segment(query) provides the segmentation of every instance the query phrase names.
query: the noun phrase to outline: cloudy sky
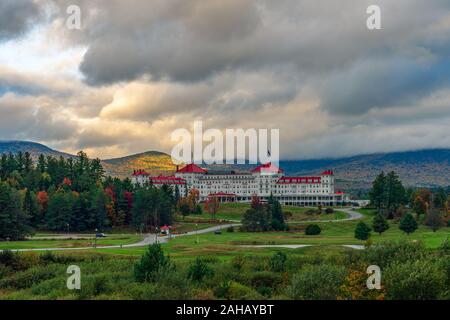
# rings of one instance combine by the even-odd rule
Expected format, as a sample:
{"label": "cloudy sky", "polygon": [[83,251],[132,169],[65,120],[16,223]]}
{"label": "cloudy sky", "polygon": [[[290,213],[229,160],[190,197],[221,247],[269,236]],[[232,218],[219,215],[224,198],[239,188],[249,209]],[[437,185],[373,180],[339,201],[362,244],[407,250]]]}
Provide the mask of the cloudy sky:
{"label": "cloudy sky", "polygon": [[[205,128],[280,128],[282,158],[307,158],[343,156],[356,154],[450,146],[450,1],[443,0],[169,0],[0,0],[0,140],[33,140],[70,153],[84,149],[92,156],[107,158],[150,150],[170,151],[174,144],[169,135],[176,128],[190,128],[195,120],[203,120]],[[366,26],[366,8],[371,4],[380,5],[382,29],[369,31]],[[79,31],[66,28],[67,7],[74,4],[81,8],[82,27]]]}

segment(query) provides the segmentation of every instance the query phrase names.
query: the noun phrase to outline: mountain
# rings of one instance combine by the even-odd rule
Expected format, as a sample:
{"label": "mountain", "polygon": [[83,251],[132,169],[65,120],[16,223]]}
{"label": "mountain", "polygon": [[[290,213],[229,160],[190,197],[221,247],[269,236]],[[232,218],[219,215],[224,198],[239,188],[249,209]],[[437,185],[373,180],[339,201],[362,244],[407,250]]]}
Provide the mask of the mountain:
{"label": "mountain", "polygon": [[[387,172],[392,170],[398,173],[404,184],[408,186],[420,186],[429,187],[450,185],[450,149],[431,149],[415,151],[382,153],[331,159],[297,160],[281,161],[280,166],[288,175],[318,175],[323,171],[330,168],[334,170],[337,180],[337,187],[345,190],[370,188],[372,182],[376,175],[383,171]],[[106,174],[122,178],[130,177],[134,169],[144,169],[153,175],[174,173],[176,166],[172,163],[170,155],[156,151],[151,151],[119,158],[102,160]],[[20,141],[0,141],[0,153],[29,151],[35,160],[41,153],[57,157],[74,157],[72,155],[51,149],[39,143]],[[211,170],[251,170],[255,165],[224,165],[204,166]]]}
{"label": "mountain", "polygon": [[119,158],[103,160],[103,165],[107,174],[123,178],[126,177],[130,177],[134,169],[144,169],[148,172],[154,175],[173,173],[176,169],[176,165],[172,164],[171,156],[161,152],[155,151],[146,152],[137,154]]}
{"label": "mountain", "polygon": [[403,183],[408,186],[420,186],[429,187],[450,185],[450,149],[430,149],[426,150],[386,153],[380,153],[367,155],[363,155],[334,159],[299,160],[289,161],[283,161],[279,164],[290,174],[294,173],[300,175],[317,173],[326,168],[332,168],[335,172],[338,184],[345,189],[349,188],[369,188],[376,175],[383,171],[395,171],[400,177]]}
{"label": "mountain", "polygon": [[44,154],[45,156],[49,156],[58,157],[62,156],[65,158],[76,157],[70,154],[54,150],[44,145],[35,142],[25,141],[6,141],[0,140],[0,154],[7,153],[11,153],[15,154],[19,152],[29,152],[33,159],[36,160],[40,154]]}

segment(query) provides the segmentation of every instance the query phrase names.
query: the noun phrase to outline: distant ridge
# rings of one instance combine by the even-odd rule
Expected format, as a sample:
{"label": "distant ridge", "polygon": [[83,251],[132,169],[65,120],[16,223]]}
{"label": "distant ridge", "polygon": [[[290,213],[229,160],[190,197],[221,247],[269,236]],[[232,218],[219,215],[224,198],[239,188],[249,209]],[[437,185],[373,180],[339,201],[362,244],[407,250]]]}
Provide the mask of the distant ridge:
{"label": "distant ridge", "polygon": [[[334,169],[337,179],[337,187],[345,190],[354,189],[369,188],[375,176],[382,171],[396,171],[404,183],[409,186],[423,186],[427,187],[442,186],[450,186],[450,149],[429,149],[425,150],[371,154],[332,159],[294,160],[280,161],[280,166],[288,175],[316,175],[329,168]],[[144,169],[154,175],[163,174],[173,174],[176,168],[168,154],[157,151],[150,151],[118,158],[103,160],[102,163],[108,175],[124,178],[130,176],[134,169]],[[37,158],[40,153],[57,157],[75,157],[72,155],[57,151],[38,143],[25,141],[0,141],[0,153],[27,151],[31,153],[33,158]],[[252,169],[254,165],[225,165],[203,166],[211,170],[234,170],[239,171]]]}
{"label": "distant ridge", "polygon": [[165,174],[169,174],[175,171],[177,166],[172,163],[171,155],[156,151],[150,151],[118,158],[103,160],[103,165],[106,171],[110,175],[120,177],[122,178],[130,176],[134,169],[144,169],[154,175]]}
{"label": "distant ridge", "polygon": [[59,157],[61,156],[65,158],[70,158],[75,156],[67,153],[54,150],[42,144],[34,142],[29,141],[7,140],[0,140],[0,154],[7,153],[11,153],[15,154],[21,151],[22,153],[29,152],[33,159],[37,159],[41,153],[47,156]]}

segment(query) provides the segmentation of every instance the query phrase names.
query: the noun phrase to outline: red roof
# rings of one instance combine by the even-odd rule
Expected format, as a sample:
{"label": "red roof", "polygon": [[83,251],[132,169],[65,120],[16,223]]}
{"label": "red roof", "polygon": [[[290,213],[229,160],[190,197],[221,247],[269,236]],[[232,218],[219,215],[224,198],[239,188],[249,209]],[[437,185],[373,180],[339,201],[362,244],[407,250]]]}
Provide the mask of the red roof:
{"label": "red roof", "polygon": [[206,173],[207,171],[194,164],[189,164],[184,167],[178,170],[177,169],[177,173]]}
{"label": "red roof", "polygon": [[252,170],[252,173],[257,173],[255,172],[262,173],[260,172],[267,173],[281,173],[284,171],[277,167],[278,166],[272,165],[270,162],[259,166]]}
{"label": "red roof", "polygon": [[332,170],[327,170],[321,173],[323,174],[320,175],[333,175],[334,174]]}
{"label": "red roof", "polygon": [[179,185],[186,184],[186,183],[185,179],[180,178],[172,176],[159,176],[155,177],[151,177],[149,178],[152,183],[155,184],[162,184],[173,185],[171,184]]}
{"label": "red roof", "polygon": [[341,191],[338,191],[334,193],[337,195],[341,195],[345,194],[345,193]]}
{"label": "red roof", "polygon": [[131,175],[135,176],[139,176],[142,175],[149,176],[149,172],[148,174],[145,170],[134,170],[133,174]]}
{"label": "red roof", "polygon": [[159,229],[164,230],[168,230],[171,228],[169,226],[165,225]]}
{"label": "red roof", "polygon": [[303,184],[310,183],[321,183],[321,177],[282,177],[276,182],[279,184],[294,184],[305,183]]}

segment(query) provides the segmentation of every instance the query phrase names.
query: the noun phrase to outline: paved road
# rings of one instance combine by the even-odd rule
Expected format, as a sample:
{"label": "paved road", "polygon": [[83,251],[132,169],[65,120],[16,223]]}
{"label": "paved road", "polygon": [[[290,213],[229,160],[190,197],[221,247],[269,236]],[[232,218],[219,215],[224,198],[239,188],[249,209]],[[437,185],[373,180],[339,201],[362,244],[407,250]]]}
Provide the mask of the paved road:
{"label": "paved road", "polygon": [[[156,234],[147,234],[141,241],[133,244],[121,245],[101,246],[97,246],[96,250],[101,249],[128,248],[141,247],[153,244],[156,242]],[[170,239],[171,238],[207,233],[225,229],[231,226],[235,227],[240,225],[240,223],[233,223],[231,224],[226,224],[220,225],[176,235],[171,235]],[[302,221],[302,223],[319,222],[338,222],[354,220],[360,219],[364,216],[359,213],[348,208],[341,208],[338,210],[345,212],[350,216],[348,218],[336,220],[320,220]],[[13,249],[13,251],[23,252],[38,251],[49,251],[90,250],[95,249],[92,247],[68,247],[66,248],[46,248],[24,249]],[[157,240],[160,243],[165,243],[169,241],[169,237],[165,236],[164,237],[158,236]],[[308,246],[301,244],[295,245],[282,245],[285,246],[297,246],[298,248]],[[356,249],[356,246],[350,245],[344,245],[344,246]]]}
{"label": "paved road", "polygon": [[[159,236],[157,238],[155,234],[147,234],[141,241],[133,244],[122,245],[98,246],[95,249],[103,249],[126,248],[141,247],[153,244],[157,241],[160,243],[167,243],[170,237],[157,235]],[[224,224],[194,231],[188,232],[183,234],[171,235],[170,239],[181,236],[186,236],[198,234],[202,234],[216,231],[221,230],[227,228],[231,226],[238,226],[241,224]],[[65,248],[46,248],[24,249],[12,249],[12,251],[23,252],[46,251],[61,251],[78,250],[76,251],[85,250],[91,250],[95,248],[92,247],[69,247]]]}

